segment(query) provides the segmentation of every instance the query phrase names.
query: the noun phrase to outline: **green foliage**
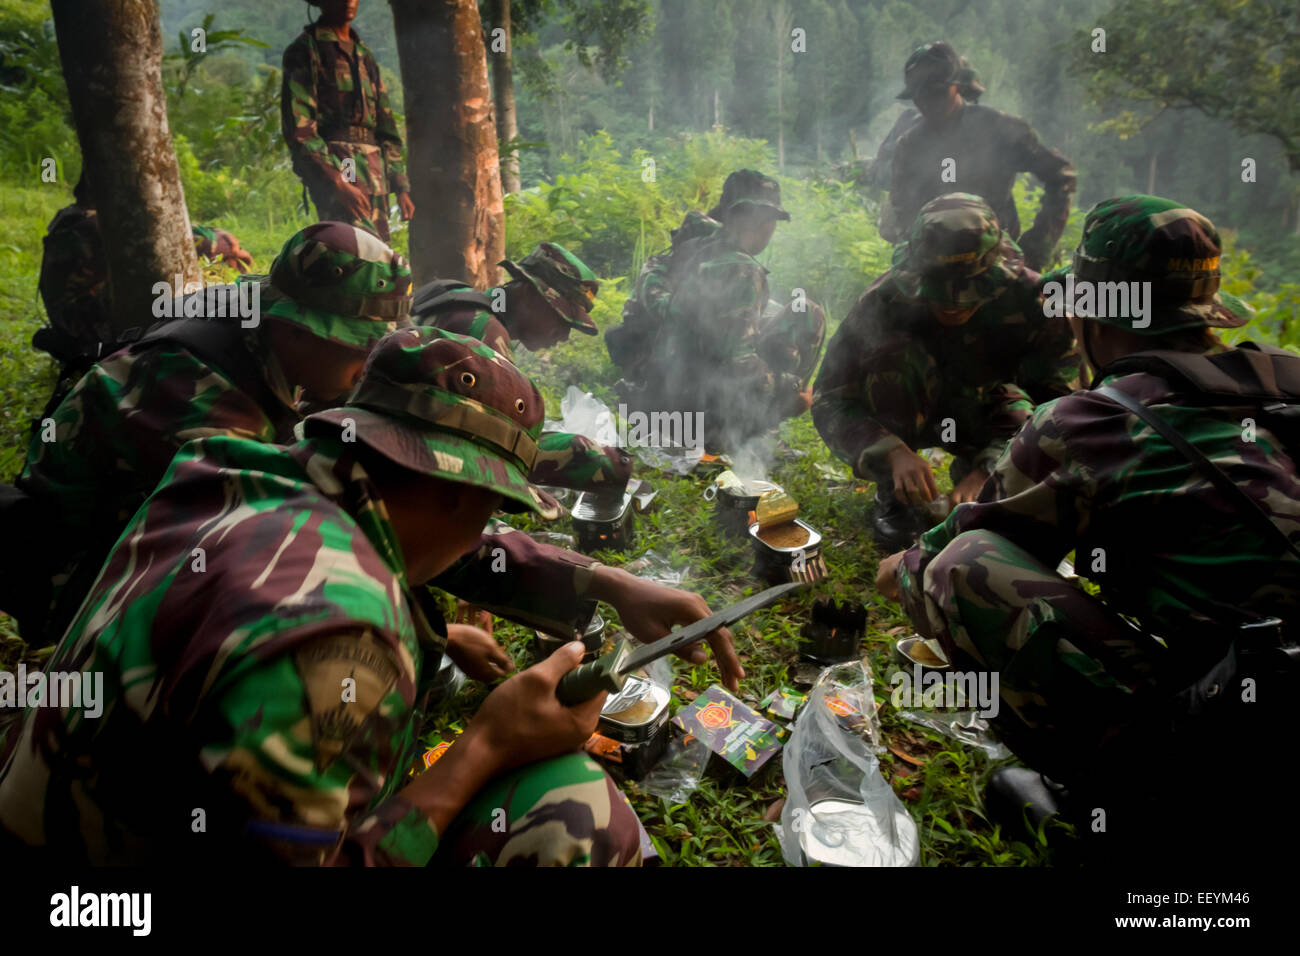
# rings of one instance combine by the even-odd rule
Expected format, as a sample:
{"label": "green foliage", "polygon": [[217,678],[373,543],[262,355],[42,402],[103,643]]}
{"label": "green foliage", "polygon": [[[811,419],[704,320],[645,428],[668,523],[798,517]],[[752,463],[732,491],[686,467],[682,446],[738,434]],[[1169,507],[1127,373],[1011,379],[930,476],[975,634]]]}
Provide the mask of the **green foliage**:
{"label": "green foliage", "polygon": [[1256,311],[1250,324],[1234,330],[1224,330],[1220,337],[1230,345],[1251,339],[1284,346],[1300,353],[1300,283],[1284,281],[1272,289],[1263,288],[1257,283],[1261,270],[1248,250],[1237,247],[1237,236],[1232,233],[1223,233],[1224,253],[1221,260],[1222,278],[1222,289],[1247,301]]}
{"label": "green foliage", "polygon": [[198,45],[198,39],[193,32],[182,30],[178,32],[178,52],[164,54],[165,69],[169,65],[176,74],[174,92],[179,99],[183,97],[195,72],[208,57],[222,49],[243,45],[261,48],[270,48],[269,44],[246,35],[243,29],[212,31],[215,14],[209,13],[204,16],[201,27],[203,42]]}
{"label": "green foliage", "polygon": [[48,156],[55,159],[61,181],[74,181],[80,171],[79,150],[71,124],[66,88],[62,76],[57,45],[47,6],[41,3],[16,2],[8,1],[0,9],[0,170],[8,183],[39,181],[41,160]]}

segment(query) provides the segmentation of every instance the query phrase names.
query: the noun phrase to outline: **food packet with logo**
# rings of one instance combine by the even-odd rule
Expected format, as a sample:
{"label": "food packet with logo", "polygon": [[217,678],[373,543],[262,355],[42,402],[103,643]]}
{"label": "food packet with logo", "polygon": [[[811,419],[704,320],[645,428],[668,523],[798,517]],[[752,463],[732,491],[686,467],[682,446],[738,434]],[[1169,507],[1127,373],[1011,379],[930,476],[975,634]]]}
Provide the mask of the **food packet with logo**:
{"label": "food packet with logo", "polygon": [[782,755],[787,794],[777,835],[788,866],[913,866],[919,861],[919,835],[912,817],[881,774],[874,744],[878,737],[870,671],[863,664],[826,668],[812,689]]}

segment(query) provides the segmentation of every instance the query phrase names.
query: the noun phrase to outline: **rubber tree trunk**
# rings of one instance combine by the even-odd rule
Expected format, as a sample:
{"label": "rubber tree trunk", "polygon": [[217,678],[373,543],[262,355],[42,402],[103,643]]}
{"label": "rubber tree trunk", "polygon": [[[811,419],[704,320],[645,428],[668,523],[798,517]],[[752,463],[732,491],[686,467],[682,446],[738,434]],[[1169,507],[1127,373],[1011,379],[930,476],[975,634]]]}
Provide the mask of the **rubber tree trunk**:
{"label": "rubber tree trunk", "polygon": [[202,282],[170,132],[161,75],[162,42],[157,4],[152,0],[52,0],[51,5],[62,65],[87,177],[96,198],[99,224],[103,236],[114,329],[119,332],[155,321],[152,310],[157,282],[174,283],[179,275],[182,286]]}
{"label": "rubber tree trunk", "polygon": [[[491,60],[493,88],[499,141],[504,144],[512,143],[519,136],[513,83],[512,25],[509,0],[493,0],[493,28]],[[517,193],[521,187],[518,150],[509,150],[501,156],[501,176],[503,193]]]}
{"label": "rubber tree trunk", "polygon": [[416,285],[436,277],[459,278],[481,288],[495,284],[504,250],[504,219],[496,132],[481,23],[475,0],[391,0],[404,90],[408,140],[408,166],[416,212],[410,227],[410,257]]}

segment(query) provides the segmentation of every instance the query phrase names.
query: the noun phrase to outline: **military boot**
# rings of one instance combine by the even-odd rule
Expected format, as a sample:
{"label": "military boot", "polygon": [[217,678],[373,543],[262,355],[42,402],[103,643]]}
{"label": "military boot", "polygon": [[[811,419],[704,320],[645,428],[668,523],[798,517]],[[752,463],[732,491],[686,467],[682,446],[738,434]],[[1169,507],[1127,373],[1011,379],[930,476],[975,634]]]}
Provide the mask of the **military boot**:
{"label": "military boot", "polygon": [[1025,767],[1012,766],[999,769],[990,778],[985,797],[990,817],[1001,824],[1008,833],[1021,834],[1032,837],[1026,826],[1026,816],[1030,826],[1036,830],[1046,818],[1061,814],[1065,793],[1062,788],[1038,772]]}
{"label": "military boot", "polygon": [[915,509],[895,498],[892,480],[887,478],[877,481],[874,499],[873,524],[877,543],[890,553],[911,547],[919,530]]}

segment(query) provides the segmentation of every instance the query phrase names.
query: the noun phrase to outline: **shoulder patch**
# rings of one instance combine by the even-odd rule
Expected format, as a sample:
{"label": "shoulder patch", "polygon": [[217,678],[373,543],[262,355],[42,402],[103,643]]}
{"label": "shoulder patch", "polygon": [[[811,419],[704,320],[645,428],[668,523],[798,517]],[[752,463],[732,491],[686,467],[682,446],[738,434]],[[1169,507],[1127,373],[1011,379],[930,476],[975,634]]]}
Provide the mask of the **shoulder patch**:
{"label": "shoulder patch", "polygon": [[311,640],[294,652],[294,661],[303,684],[310,711],[316,767],[321,773],[338,757],[396,684],[400,669],[396,653],[368,628],[351,633],[337,633]]}

